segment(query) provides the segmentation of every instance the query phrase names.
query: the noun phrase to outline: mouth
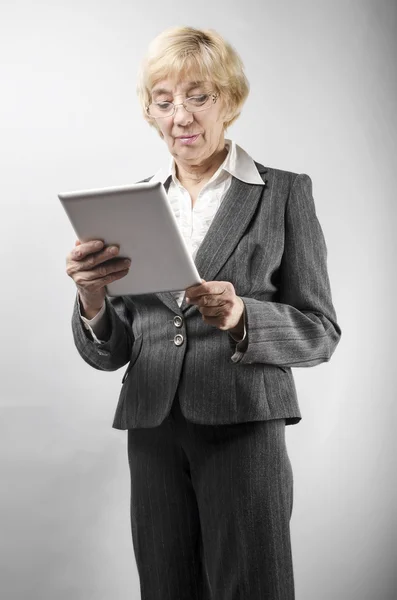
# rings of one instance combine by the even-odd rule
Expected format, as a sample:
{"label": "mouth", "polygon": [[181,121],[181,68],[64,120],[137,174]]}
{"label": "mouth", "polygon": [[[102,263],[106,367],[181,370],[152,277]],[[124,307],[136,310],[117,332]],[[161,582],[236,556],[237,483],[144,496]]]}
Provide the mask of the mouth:
{"label": "mouth", "polygon": [[182,136],[180,136],[176,138],[180,143],[185,144],[189,144],[194,143],[194,141],[198,138],[200,134],[196,134],[198,135]]}

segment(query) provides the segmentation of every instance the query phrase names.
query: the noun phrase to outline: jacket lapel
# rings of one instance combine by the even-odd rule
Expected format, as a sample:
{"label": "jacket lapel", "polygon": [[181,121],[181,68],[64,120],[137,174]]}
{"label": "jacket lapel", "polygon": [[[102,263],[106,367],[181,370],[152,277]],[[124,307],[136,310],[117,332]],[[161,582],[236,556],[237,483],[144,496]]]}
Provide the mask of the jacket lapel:
{"label": "jacket lapel", "polygon": [[[231,185],[216,214],[196,254],[195,263],[201,278],[207,281],[213,281],[239,242],[254,214],[263,192],[263,186],[243,182],[233,176]],[[180,308],[170,291],[156,294],[160,300],[174,312],[180,313],[195,309],[195,305],[187,305],[184,298]],[[263,176],[266,171],[265,167],[256,163],[259,173]]]}

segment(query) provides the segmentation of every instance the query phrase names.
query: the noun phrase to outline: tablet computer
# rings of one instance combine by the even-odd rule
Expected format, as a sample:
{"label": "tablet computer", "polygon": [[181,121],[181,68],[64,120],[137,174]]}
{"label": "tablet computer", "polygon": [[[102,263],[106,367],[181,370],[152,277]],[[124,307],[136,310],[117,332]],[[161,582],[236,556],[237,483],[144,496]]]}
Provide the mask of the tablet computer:
{"label": "tablet computer", "polygon": [[184,241],[162,183],[148,181],[127,186],[60,193],[58,196],[79,240],[85,242],[97,239],[101,240],[107,245],[117,244],[120,248],[118,256],[130,258],[131,266],[126,276],[109,284],[107,288],[108,295],[114,296],[172,291],[181,291],[193,285],[200,284],[201,280],[192,257]]}

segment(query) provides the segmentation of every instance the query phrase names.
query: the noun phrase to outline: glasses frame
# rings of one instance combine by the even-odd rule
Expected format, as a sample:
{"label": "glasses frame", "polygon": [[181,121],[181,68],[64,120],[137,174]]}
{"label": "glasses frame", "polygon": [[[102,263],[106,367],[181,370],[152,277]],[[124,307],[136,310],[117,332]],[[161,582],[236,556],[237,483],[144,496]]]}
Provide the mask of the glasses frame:
{"label": "glasses frame", "polygon": [[[210,91],[202,94],[198,94],[189,97],[185,99],[182,103],[178,103],[170,102],[174,108],[172,113],[168,115],[161,116],[155,117],[149,114],[149,109],[152,104],[159,104],[154,102],[146,106],[146,112],[148,116],[152,119],[160,119],[173,117],[175,114],[178,106],[184,106],[185,110],[191,114],[202,111],[207,110],[214,105],[219,97],[219,92]],[[213,101],[211,105],[197,110],[192,111],[187,108],[185,103],[192,98],[205,94],[211,97]]]}

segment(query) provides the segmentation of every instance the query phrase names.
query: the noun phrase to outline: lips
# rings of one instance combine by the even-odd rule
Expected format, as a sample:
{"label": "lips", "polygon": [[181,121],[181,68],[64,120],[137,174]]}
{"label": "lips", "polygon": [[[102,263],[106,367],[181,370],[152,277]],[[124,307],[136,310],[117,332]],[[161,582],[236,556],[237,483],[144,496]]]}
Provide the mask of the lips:
{"label": "lips", "polygon": [[175,138],[183,145],[190,145],[195,143],[200,134],[196,134],[198,135],[188,136],[182,136]]}

